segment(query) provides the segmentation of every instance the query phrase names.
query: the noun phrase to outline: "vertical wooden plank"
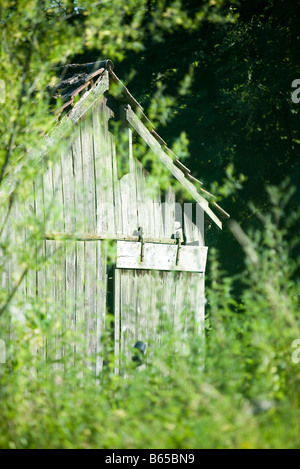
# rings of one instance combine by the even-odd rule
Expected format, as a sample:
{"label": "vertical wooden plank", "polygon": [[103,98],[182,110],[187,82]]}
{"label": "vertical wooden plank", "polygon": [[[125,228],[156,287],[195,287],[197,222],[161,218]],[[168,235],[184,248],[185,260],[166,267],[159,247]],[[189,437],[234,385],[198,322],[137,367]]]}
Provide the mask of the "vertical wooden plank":
{"label": "vertical wooden plank", "polygon": [[[9,216],[7,222],[5,233],[5,240],[6,244],[5,253],[5,263],[4,268],[7,273],[6,294],[4,300],[5,304],[6,303],[14,287],[16,280],[16,276],[17,258],[15,250],[16,242],[16,233],[18,222],[18,200],[15,199],[12,205]],[[17,318],[15,317],[14,308],[11,308],[12,304],[12,300],[7,308],[10,312],[8,321],[7,336],[8,343],[15,343],[15,331],[14,327]]]}
{"label": "vertical wooden plank", "polygon": [[192,219],[193,221],[193,204],[191,203],[184,203],[184,229],[183,227],[186,243],[188,244],[193,242],[197,240],[194,239],[194,225]]}
{"label": "vertical wooden plank", "polygon": [[114,272],[114,338],[115,344],[114,342],[115,365],[115,373],[118,374],[120,373],[120,362],[121,356],[120,358],[121,350],[121,277],[122,273],[120,269],[115,269]]}
{"label": "vertical wooden plank", "polygon": [[[62,331],[64,346],[62,351],[64,355],[64,361],[67,366],[74,366],[75,344],[75,244],[71,240],[66,242],[62,254],[62,258],[59,264],[63,282],[61,286],[62,316]],[[61,168],[62,197],[63,201],[64,225],[65,232],[70,233],[75,232],[76,225],[75,212],[75,194],[73,162],[73,153],[72,146],[68,144],[61,153],[61,158],[60,160]],[[81,191],[80,186],[77,191]]]}
{"label": "vertical wooden plank", "polygon": [[[2,234],[4,235],[3,244],[1,248],[4,263],[2,267],[7,273],[7,293],[5,301],[7,300],[9,295],[19,280],[25,266],[22,261],[23,253],[26,248],[26,235],[25,228],[26,224],[24,218],[24,205],[22,197],[16,194],[12,203],[6,225]],[[24,288],[25,282],[24,280],[15,293],[10,303],[10,306],[16,306],[10,309],[10,328],[11,340],[13,340],[14,333],[13,322],[24,322],[24,311],[23,307],[20,307],[26,297],[24,294]],[[32,204],[34,203],[33,191],[30,193]],[[31,219],[31,224],[34,213],[33,215],[30,211]],[[33,185],[31,183],[31,188],[33,189]],[[4,213],[6,217],[8,212]]]}
{"label": "vertical wooden plank", "polygon": [[128,316],[127,311],[126,304],[128,309],[128,300],[129,296],[128,285],[127,278],[128,280],[127,271],[120,270],[120,311],[120,349],[121,353],[120,356],[120,370],[122,374],[124,373],[125,363],[125,350],[127,339],[127,326]]}
{"label": "vertical wooden plank", "polygon": [[76,340],[75,334],[76,332],[76,242],[70,240],[66,244],[66,321],[65,328],[66,326],[67,351],[66,349],[67,358],[66,362],[69,367],[75,366]]}
{"label": "vertical wooden plank", "polygon": [[129,311],[129,318],[132,334],[132,335],[128,344],[128,363],[132,364],[133,350],[134,346],[137,340],[140,340],[139,333],[140,335],[140,330],[139,317],[137,307],[137,276],[135,270],[128,271],[129,275],[129,302],[130,306]]}
{"label": "vertical wooden plank", "polygon": [[188,273],[180,273],[181,278],[182,300],[180,319],[180,327],[179,331],[180,337],[181,349],[182,353],[186,355],[188,352],[188,346],[190,333],[194,319],[193,289],[192,280],[192,274]]}
{"label": "vertical wooden plank", "polygon": [[51,332],[51,336],[47,340],[46,354],[47,358],[47,364],[51,365],[55,359],[55,348],[56,342],[52,337],[54,336],[56,320],[55,316],[56,310],[56,297],[55,292],[56,288],[55,273],[55,260],[54,258],[55,254],[56,242],[48,240],[46,242],[46,257],[47,261],[46,272],[46,307],[47,315],[51,323],[52,327]]}
{"label": "vertical wooden plank", "polygon": [[37,175],[33,183],[34,199],[34,205],[35,217],[40,228],[42,235],[45,230],[44,223],[44,204],[43,183],[43,179],[42,175]]}
{"label": "vertical wooden plank", "polygon": [[[150,346],[157,348],[160,342],[163,325],[163,313],[161,309],[161,296],[160,291],[162,286],[162,278],[159,272],[155,271],[151,271],[147,273],[148,280],[151,287],[150,289],[151,295],[148,309],[146,310],[147,318],[147,340]],[[144,294],[148,282],[147,281],[144,285],[143,291],[140,293]]]}
{"label": "vertical wooden plank", "polygon": [[64,201],[63,196],[62,173],[61,166],[61,162],[59,158],[59,161],[55,162],[52,169],[53,187],[53,207],[52,207],[54,218],[54,223],[53,230],[59,232],[65,232],[65,225],[64,221],[65,215],[65,211],[63,203]]}
{"label": "vertical wooden plank", "polygon": [[[33,242],[29,227],[26,227],[25,234],[26,244],[29,243],[32,247],[32,257],[30,260],[31,264],[29,269],[26,275],[26,299],[28,303],[34,304],[36,300],[37,287],[36,282],[35,258],[36,256],[35,247],[36,246],[32,244]],[[35,210],[34,189],[34,185],[32,182],[32,191],[30,197],[26,200],[25,205],[25,211],[26,215],[25,216],[28,220],[35,217]]]}
{"label": "vertical wooden plank", "polygon": [[81,134],[82,169],[83,173],[84,195],[85,230],[89,233],[95,233],[96,229],[96,207],[95,194],[96,190],[95,183],[94,150],[93,144],[92,121],[90,113],[87,113],[82,120],[80,124]]}
{"label": "vertical wooden plank", "polygon": [[113,137],[111,140],[111,144],[113,175],[113,185],[114,203],[115,225],[117,234],[123,234],[122,208],[121,198],[120,183],[118,179],[117,168],[116,147],[115,142]]}
{"label": "vertical wooden plank", "polygon": [[106,193],[107,189],[107,172],[106,165],[107,159],[105,156],[106,150],[104,124],[104,117],[101,111],[102,108],[100,103],[94,106],[92,115],[93,133],[94,156],[96,187],[96,217],[97,223],[96,230],[98,234],[106,233],[108,228],[107,219],[107,209],[106,205],[107,197]]}
{"label": "vertical wooden plank", "polygon": [[132,131],[129,127],[128,129],[128,137],[129,155],[129,167],[130,173],[135,173],[135,163],[133,155],[133,144],[132,135]]}
{"label": "vertical wooden plank", "polygon": [[184,293],[183,277],[181,272],[178,272],[175,277],[175,299],[174,322],[174,329],[176,340],[174,345],[175,347],[175,353],[181,350],[181,343],[180,336],[182,332],[182,328],[181,325],[183,317],[183,310],[184,306],[183,302],[184,298]]}
{"label": "vertical wooden plank", "polygon": [[65,243],[58,241],[57,240],[55,248],[56,249],[54,261],[55,275],[54,279],[55,283],[55,313],[54,311],[55,319],[55,348],[56,354],[55,354],[57,363],[55,369],[61,372],[64,370],[64,345],[66,329],[66,250]]}
{"label": "vertical wooden plank", "polygon": [[96,278],[97,280],[96,271],[96,243],[92,241],[90,242],[85,242],[85,313],[86,333],[88,368],[96,372],[96,360],[97,348],[96,339],[97,325],[96,302]]}
{"label": "vertical wooden plank", "polygon": [[123,232],[124,236],[129,235],[137,234],[138,224],[137,210],[136,185],[135,173],[127,173],[120,181],[120,188],[122,196],[122,206],[123,228]]}
{"label": "vertical wooden plank", "polygon": [[204,280],[205,276],[204,273],[194,274],[196,273],[192,273],[188,275],[188,292],[190,299],[190,310],[191,314],[188,316],[189,322],[186,326],[186,330],[185,332],[187,335],[197,333],[200,339],[199,344],[199,348],[197,352],[202,362],[202,369],[204,365],[204,356],[205,348],[204,350],[205,332],[205,317],[204,286]]}
{"label": "vertical wooden plank", "polygon": [[152,208],[152,201],[146,195],[145,176],[142,164],[137,160],[135,162],[135,169],[136,189],[137,211],[137,221],[138,227],[142,227],[143,229],[144,236],[151,236],[151,231],[150,227],[151,225],[150,221],[153,215]]}
{"label": "vertical wooden plank", "polygon": [[[8,340],[12,343],[16,354],[18,347],[18,343],[20,339],[16,333],[21,324],[25,322],[25,308],[34,307],[36,300],[35,244],[31,238],[30,251],[26,242],[30,232],[30,226],[25,222],[29,220],[30,225],[34,225],[35,221],[34,202],[34,186],[31,182],[29,196],[30,208],[26,204],[26,208],[29,212],[29,217],[25,221],[24,198],[18,194],[15,195],[7,222],[7,248],[5,258],[5,262],[7,265],[8,276],[6,301],[14,289],[21,276],[28,259],[26,254],[31,255],[30,260],[30,269],[26,277],[16,290],[8,306],[9,316],[8,324],[9,328],[8,333]],[[36,379],[37,370],[35,366],[37,354],[37,342],[32,334],[30,346],[31,359],[27,365],[27,371],[32,379]],[[26,249],[27,251],[24,258],[23,256]],[[24,301],[29,304],[24,306]]]}
{"label": "vertical wooden plank", "polygon": [[55,230],[55,220],[53,211],[54,201],[53,175],[51,162],[50,161],[46,170],[43,174],[43,199],[44,211],[45,231],[50,232]]}
{"label": "vertical wooden plank", "polygon": [[[54,339],[50,341],[49,345],[51,357],[51,361],[54,360],[54,370],[59,373],[63,371],[62,361],[63,353],[63,346],[62,342],[64,329],[63,330],[64,315],[65,276],[64,255],[61,258],[61,243],[57,242],[50,242],[49,247],[49,255],[46,248],[46,256],[50,255],[50,269],[48,270],[47,283],[49,282],[50,286],[49,305],[52,317],[54,332]],[[44,192],[44,199],[48,205],[48,221],[51,231],[63,232],[65,228],[64,223],[63,190],[61,172],[61,164],[60,159],[54,162],[53,166],[49,165],[49,169],[45,175],[44,183],[45,187]],[[53,201],[50,200],[53,193]]]}
{"label": "vertical wooden plank", "polygon": [[[204,246],[204,211],[199,204],[189,203],[184,203],[184,232],[187,244],[197,243],[201,246]],[[193,211],[195,211],[195,217],[193,217]],[[194,219],[196,222],[195,224],[193,221]]]}
{"label": "vertical wooden plank", "polygon": [[128,234],[131,235],[136,234],[139,226],[138,227],[137,206],[137,196],[136,181],[135,174],[134,172],[127,175],[128,177],[127,181],[129,185],[129,203],[127,206],[129,210],[128,211],[129,229]]}
{"label": "vertical wooden plank", "polygon": [[195,314],[195,319],[198,326],[197,329],[199,334],[204,336],[205,309],[205,276],[204,272],[199,274],[192,274],[192,280],[191,285],[193,296],[193,302]]}
{"label": "vertical wooden plank", "polygon": [[167,189],[165,196],[165,201],[163,205],[163,209],[164,229],[164,236],[165,238],[169,238],[171,239],[174,234],[175,224],[175,193],[174,191],[171,187]]}
{"label": "vertical wooden plank", "polygon": [[161,197],[160,192],[158,186],[154,195],[153,202],[154,227],[154,236],[158,238],[163,237],[164,235],[163,215],[162,210]]}
{"label": "vertical wooden plank", "polygon": [[85,325],[84,302],[85,287],[84,282],[84,264],[85,260],[84,255],[84,241],[78,241],[75,243],[76,249],[75,279],[75,286],[76,290],[75,297],[75,311],[76,341],[76,348],[75,363],[79,369],[83,367],[85,362],[84,358],[86,353],[85,338]]}
{"label": "vertical wooden plank", "polygon": [[64,220],[65,230],[67,233],[71,233],[75,232],[75,210],[74,177],[73,172],[72,149],[69,145],[61,153],[61,163],[62,185],[63,200],[64,212]]}
{"label": "vertical wooden plank", "polygon": [[97,258],[96,269],[97,269],[96,276],[96,374],[98,377],[103,367],[102,341],[102,335],[105,329],[106,309],[106,301],[107,279],[106,271],[107,261],[107,247],[105,242],[96,242],[96,254]]}
{"label": "vertical wooden plank", "polygon": [[112,115],[111,111],[108,107],[106,97],[101,102],[101,110],[103,117],[102,121],[103,123],[103,137],[102,146],[103,150],[102,155],[103,167],[105,168],[104,172],[105,176],[105,187],[104,191],[105,199],[105,207],[107,219],[107,231],[110,235],[114,235],[116,233],[115,222],[115,214],[113,202],[113,174],[112,151],[112,141],[113,137],[108,128],[108,122]]}
{"label": "vertical wooden plank", "polygon": [[117,274],[121,279],[121,308],[120,306],[121,322],[120,335],[119,339],[121,344],[121,352],[125,357],[125,361],[128,365],[132,360],[134,344],[138,341],[142,341],[147,345],[146,354],[146,361],[149,363],[153,357],[153,349],[157,346],[158,338],[158,333],[159,317],[161,305],[161,296],[159,287],[162,285],[161,278],[157,272],[150,272],[131,270],[117,270]]}
{"label": "vertical wooden plank", "polygon": [[181,203],[177,202],[175,202],[175,231],[179,231],[181,233],[182,241],[183,239],[183,220],[184,222],[183,215],[183,208],[184,208]]}
{"label": "vertical wooden plank", "polygon": [[[45,270],[46,254],[46,241],[37,241],[37,270],[36,274],[37,290],[37,299],[41,313],[46,314],[46,274]],[[43,176],[37,176],[34,181],[35,203],[35,210],[36,218],[40,226],[40,235],[42,236],[45,231],[45,219],[44,196]],[[46,358],[46,336],[41,336],[39,342],[38,349],[38,353],[41,359],[45,362]]]}
{"label": "vertical wooden plank", "polygon": [[76,232],[81,233],[85,233],[85,215],[84,192],[84,187],[82,167],[81,141],[80,136],[80,128],[78,124],[77,130],[74,136],[72,144],[72,154],[73,168],[75,188],[74,197],[75,223]]}
{"label": "vertical wooden plank", "polygon": [[136,333],[136,323],[135,298],[133,293],[135,284],[133,278],[133,271],[122,271],[121,290],[121,347],[123,363],[123,369],[127,367],[131,363],[133,347],[135,343]]}
{"label": "vertical wooden plank", "polygon": [[[126,365],[130,365],[132,357],[132,349],[134,345],[135,341],[136,333],[136,313],[135,308],[134,285],[134,271],[126,271],[126,279],[125,286],[126,284],[128,298],[127,302],[122,304],[122,309],[125,313],[127,318],[124,334],[125,340],[125,345],[124,349],[126,362]],[[124,327],[124,321],[123,324]]]}
{"label": "vertical wooden plank", "polygon": [[[55,296],[55,269],[54,264],[55,242],[51,241],[44,241],[45,269],[45,289],[44,293],[45,301],[45,308],[47,316],[51,322],[52,328],[51,333],[51,337],[54,326]],[[52,165],[50,161],[47,168],[43,174],[43,199],[45,231],[50,232],[55,230],[55,219],[53,211],[54,197]],[[46,347],[45,353],[46,357],[46,373],[49,366],[50,366],[55,357],[54,354],[55,342],[52,338],[46,337],[45,345]]]}
{"label": "vertical wooden plank", "polygon": [[[6,218],[8,211],[9,202],[0,204],[0,222],[1,238],[0,236],[1,244],[0,250],[1,254],[0,258],[1,286],[1,307],[3,307],[7,300],[9,288],[9,262],[7,254],[7,247],[6,247],[8,243],[7,234],[8,231]],[[9,338],[9,317],[3,315],[0,319],[1,330],[0,335],[0,339],[5,341],[7,345]]]}
{"label": "vertical wooden plank", "polygon": [[145,203],[147,207],[147,211],[149,223],[148,225],[149,231],[149,236],[154,237],[156,236],[156,229],[154,211],[154,205],[153,207],[154,200],[153,191],[152,187],[148,181],[152,182],[149,176],[145,175],[144,182],[145,182],[143,190],[144,190],[145,196]]}
{"label": "vertical wooden plank", "polygon": [[144,278],[142,273],[136,271],[132,271],[133,279],[134,279],[135,287],[133,291],[134,297],[132,300],[135,305],[136,321],[134,343],[132,344],[132,348],[137,340],[145,341],[144,335],[146,332],[147,323],[146,325],[145,305],[148,301],[146,294],[142,299],[141,292],[141,286],[143,283]]}
{"label": "vertical wooden plank", "polygon": [[160,191],[158,185],[153,183],[153,179],[146,175],[144,177],[144,183],[141,188],[144,194],[144,202],[147,208],[148,223],[149,235],[151,237],[160,237],[164,236],[163,217],[161,199]]}
{"label": "vertical wooden plank", "polygon": [[164,295],[162,309],[162,314],[163,318],[167,318],[168,323],[169,327],[174,324],[174,314],[176,297],[175,294],[175,289],[174,272],[163,272],[164,286]]}
{"label": "vertical wooden plank", "polygon": [[202,360],[202,369],[204,368],[205,362],[205,274],[203,273],[196,276],[195,274],[195,308],[196,320],[198,323],[198,333],[201,338],[199,354],[201,355]]}
{"label": "vertical wooden plank", "polygon": [[129,185],[126,178],[127,174],[121,178],[120,183],[120,191],[122,195],[121,204],[122,202],[122,217],[123,235],[128,235],[130,231],[130,221],[128,217],[130,200],[130,196]]}
{"label": "vertical wooden plank", "polygon": [[[133,202],[136,203],[137,214],[136,218],[138,228],[140,225],[143,229],[144,236],[153,237],[161,232],[160,219],[161,214],[160,209],[156,204],[161,205],[160,192],[159,194],[158,185],[155,189],[153,186],[153,179],[147,176],[142,164],[137,158],[134,158],[132,140],[132,132],[129,128],[129,164],[130,172],[135,174],[135,182],[136,194]],[[121,187],[122,198],[123,200],[123,193]],[[130,197],[132,198],[132,193],[130,193]]]}

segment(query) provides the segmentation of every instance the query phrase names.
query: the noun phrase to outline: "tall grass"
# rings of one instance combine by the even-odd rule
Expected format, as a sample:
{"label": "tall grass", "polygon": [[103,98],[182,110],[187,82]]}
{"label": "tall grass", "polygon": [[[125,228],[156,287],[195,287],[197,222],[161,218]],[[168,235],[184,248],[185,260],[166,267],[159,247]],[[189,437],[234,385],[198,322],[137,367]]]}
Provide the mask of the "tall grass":
{"label": "tall grass", "polygon": [[[258,213],[262,226],[247,236],[234,222],[229,228],[245,250],[245,271],[237,278],[228,278],[220,270],[217,251],[211,250],[209,256],[211,267],[210,287],[207,291],[207,307],[205,353],[205,364],[203,368],[202,340],[191,331],[183,353],[174,352],[173,342],[179,339],[170,326],[148,367],[135,368],[134,362],[126,372],[126,378],[114,374],[113,352],[109,327],[103,340],[103,352],[107,360],[101,374],[97,377],[87,368],[85,359],[75,368],[68,363],[70,336],[65,336],[65,353],[60,363],[36,354],[36,343],[44,336],[50,343],[55,331],[55,323],[39,313],[37,306],[31,310],[31,319],[14,326],[14,340],[8,345],[6,365],[0,365],[0,448],[185,448],[300,448],[299,392],[300,386],[300,349],[298,355],[294,341],[300,338],[299,315],[299,282],[294,274],[299,265],[295,255],[298,240],[291,241],[289,229],[299,218],[299,214],[287,215],[284,191],[272,187],[269,191],[272,206],[268,214]],[[242,286],[238,299],[233,293],[236,280]]]}

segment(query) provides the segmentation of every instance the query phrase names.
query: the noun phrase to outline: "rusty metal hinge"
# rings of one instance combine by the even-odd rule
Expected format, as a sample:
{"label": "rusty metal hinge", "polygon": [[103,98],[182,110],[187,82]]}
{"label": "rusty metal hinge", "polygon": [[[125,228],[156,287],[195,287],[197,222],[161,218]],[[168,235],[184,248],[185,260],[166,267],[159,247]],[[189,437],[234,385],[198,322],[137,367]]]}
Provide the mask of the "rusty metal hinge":
{"label": "rusty metal hinge", "polygon": [[180,258],[181,242],[181,233],[178,231],[176,231],[175,234],[175,238],[177,242],[177,248],[176,261],[176,265],[180,264],[179,263]]}
{"label": "rusty metal hinge", "polygon": [[143,262],[144,256],[144,247],[145,245],[143,235],[143,229],[144,228],[140,227],[138,229],[138,237],[139,235],[138,241],[141,242],[141,251],[140,258],[141,262]]}

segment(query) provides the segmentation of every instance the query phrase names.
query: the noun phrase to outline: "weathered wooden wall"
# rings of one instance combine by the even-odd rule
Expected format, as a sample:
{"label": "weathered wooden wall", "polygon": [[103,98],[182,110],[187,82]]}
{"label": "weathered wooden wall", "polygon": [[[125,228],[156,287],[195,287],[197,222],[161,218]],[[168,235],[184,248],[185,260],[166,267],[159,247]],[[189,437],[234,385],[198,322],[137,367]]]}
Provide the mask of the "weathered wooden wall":
{"label": "weathered wooden wall", "polygon": [[[38,219],[45,233],[76,233],[81,235],[96,234],[111,237],[136,235],[138,227],[142,226],[144,237],[171,239],[174,234],[176,216],[174,191],[170,189],[165,192],[163,204],[159,187],[155,192],[140,162],[133,156],[131,132],[128,128],[128,164],[129,172],[119,179],[115,137],[109,130],[109,121],[113,116],[113,112],[107,104],[107,97],[102,96],[75,126],[73,137],[53,162],[48,161],[45,172],[34,181],[32,195],[23,207],[16,207],[15,218],[22,209]],[[47,354],[47,348],[53,348],[58,359],[65,354],[62,336],[81,330],[86,355],[95,359],[89,361],[89,366],[99,373],[102,365],[100,349],[101,333],[104,329],[107,302],[108,262],[106,244],[102,241],[67,241],[43,240],[36,243],[36,256],[41,268],[29,270],[21,288],[28,302],[38,299],[47,315],[59,315],[55,343],[41,345],[41,353]],[[116,324],[116,353],[120,355],[120,350],[133,345],[133,341],[139,339],[151,340],[160,321],[162,311],[169,312],[171,320],[175,324],[180,311],[191,309],[196,313],[198,324],[202,323],[204,316],[204,273],[175,273],[169,272],[139,271],[132,269],[115,269],[114,309]],[[200,229],[192,221],[192,203],[181,217],[187,243],[197,242],[204,247],[203,211],[198,205],[197,212]],[[10,288],[11,264],[1,282]],[[75,363],[78,345],[74,343],[73,363]]]}
{"label": "weathered wooden wall", "polygon": [[[164,237],[169,238],[174,234],[175,210],[175,196],[172,189],[167,190],[163,203],[159,186],[154,191],[153,180],[147,184],[147,175],[141,164],[132,154],[131,130],[125,129],[129,133],[127,154],[128,162],[128,173],[118,180],[118,169],[119,159],[116,154],[116,144],[114,135],[109,131],[109,120],[113,118],[113,112],[107,105],[107,98],[103,97],[78,123],[70,146],[66,147],[55,164],[51,164],[41,180],[35,182],[35,204],[37,215],[42,216],[41,206],[45,204],[46,231],[86,233],[95,233],[105,235],[135,235],[139,226],[143,227],[145,236],[160,238]],[[203,220],[203,210],[194,204],[188,203],[182,211],[181,222],[188,242],[199,241],[200,245],[204,245]],[[200,229],[192,221],[192,210],[196,210]],[[54,207],[62,207],[62,211],[47,210]],[[48,211],[53,216],[47,216]]]}
{"label": "weathered wooden wall", "polygon": [[132,359],[134,345],[138,340],[147,344],[148,348],[146,355],[146,360],[151,362],[154,349],[174,330],[177,335],[173,344],[174,352],[183,352],[189,336],[189,332],[193,327],[200,335],[204,325],[204,273],[198,273],[132,270],[126,269],[115,269],[115,289],[116,293],[115,306],[115,355],[121,359],[116,363],[122,371],[125,363],[128,365]]}

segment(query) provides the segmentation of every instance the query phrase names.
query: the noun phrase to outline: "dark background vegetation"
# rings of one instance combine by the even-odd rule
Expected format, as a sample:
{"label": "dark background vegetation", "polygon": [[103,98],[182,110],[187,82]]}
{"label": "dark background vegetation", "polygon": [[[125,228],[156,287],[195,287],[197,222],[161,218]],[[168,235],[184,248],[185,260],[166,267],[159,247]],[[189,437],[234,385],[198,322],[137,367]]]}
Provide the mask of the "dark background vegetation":
{"label": "dark background vegetation", "polygon": [[[152,20],[150,14],[145,20],[144,26],[147,32],[143,41],[144,51],[129,51],[121,63],[111,57],[115,62],[116,74],[124,80],[135,97],[146,109],[157,89],[157,81],[164,87],[164,94],[176,98],[166,122],[160,123],[158,114],[158,131],[169,144],[184,130],[188,138],[190,156],[186,163],[194,176],[201,180],[208,189],[216,181],[221,182],[225,176],[225,169],[229,164],[233,164],[236,176],[243,174],[247,177],[240,190],[222,198],[221,206],[246,229],[260,225],[254,211],[248,207],[252,201],[258,209],[268,210],[266,191],[267,185],[278,185],[288,176],[291,185],[297,186],[300,179],[299,138],[300,106],[291,102],[292,81],[300,76],[300,5],[298,1],[287,2],[279,0],[226,2],[222,11],[225,17],[229,8],[234,14],[238,14],[238,20],[234,22],[203,20],[200,27],[194,30],[180,25],[169,30],[157,32],[150,27]],[[220,249],[224,267],[230,275],[237,272],[243,267],[243,253],[226,228],[221,236],[212,228],[213,233],[207,235],[207,243]],[[93,61],[101,55],[101,50],[95,49],[74,57],[74,61],[83,63]],[[184,2],[184,8],[191,18],[206,3],[198,0]],[[187,73],[193,77],[188,93],[180,95],[180,86]],[[299,204],[299,190],[290,202],[295,209]],[[148,5],[149,13],[156,8],[156,2],[149,0]],[[292,238],[299,230],[299,224],[290,228]],[[213,193],[219,196],[217,188],[212,186]]]}

